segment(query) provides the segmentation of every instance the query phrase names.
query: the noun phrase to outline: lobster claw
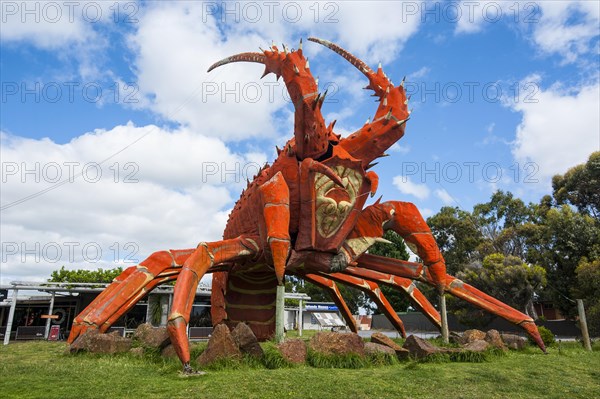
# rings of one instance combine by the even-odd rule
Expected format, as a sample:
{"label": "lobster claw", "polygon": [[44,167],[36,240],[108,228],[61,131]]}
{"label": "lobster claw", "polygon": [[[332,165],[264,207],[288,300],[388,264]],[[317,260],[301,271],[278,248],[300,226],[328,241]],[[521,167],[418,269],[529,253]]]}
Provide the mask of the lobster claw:
{"label": "lobster claw", "polygon": [[365,87],[374,90],[381,99],[385,93],[387,88],[392,84],[383,71],[380,64],[376,72],[371,69],[367,64],[346,50],[337,45],[336,44],[326,40],[314,37],[309,37],[308,40],[318,43],[328,48],[337,53],[344,58],[354,66],[369,79],[369,84]]}

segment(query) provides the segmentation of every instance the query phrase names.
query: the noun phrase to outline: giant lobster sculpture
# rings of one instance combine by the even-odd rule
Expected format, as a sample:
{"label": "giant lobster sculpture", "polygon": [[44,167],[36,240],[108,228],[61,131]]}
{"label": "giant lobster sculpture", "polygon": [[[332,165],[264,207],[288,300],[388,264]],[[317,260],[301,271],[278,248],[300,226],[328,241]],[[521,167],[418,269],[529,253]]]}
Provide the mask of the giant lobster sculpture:
{"label": "giant lobster sculpture", "polygon": [[[546,351],[536,326],[531,318],[469,285],[447,274],[445,262],[425,221],[413,203],[394,201],[380,202],[364,207],[368,195],[374,196],[378,185],[378,175],[371,170],[374,161],[403,136],[409,115],[403,82],[396,87],[380,68],[375,71],[359,59],[333,43],[315,38],[308,38],[339,54],[366,76],[379,104],[373,120],[346,138],[334,133],[335,121],[326,126],[321,110],[326,93],[321,94],[302,50],[302,42],[297,50],[278,49],[275,45],[259,53],[243,53],[226,58],[212,65],[209,70],[232,62],[251,62],[265,64],[264,76],[271,73],[283,79],[295,108],[294,137],[288,141],[271,166],[264,167],[242,193],[231,213],[221,241],[200,243],[195,249],[157,251],[137,266],[128,268],[85,309],[76,317],[69,338],[70,343],[89,328],[105,331],[138,301],[157,285],[176,279],[172,309],[168,321],[168,332],[186,373],[191,371],[187,328],[198,282],[207,273],[213,273],[211,314],[213,324],[224,322],[231,326],[245,321],[260,339],[268,339],[274,334],[276,285],[282,285],[286,274],[300,277],[329,291],[351,329],[356,330],[356,324],[335,283],[339,282],[365,291],[404,336],[403,324],[377,285],[386,284],[401,290],[433,323],[440,326],[440,315],[415,285],[414,280],[434,286],[440,294],[449,293],[520,326]],[[366,254],[372,244],[383,240],[385,230],[393,230],[407,242],[423,262],[415,263]]]}

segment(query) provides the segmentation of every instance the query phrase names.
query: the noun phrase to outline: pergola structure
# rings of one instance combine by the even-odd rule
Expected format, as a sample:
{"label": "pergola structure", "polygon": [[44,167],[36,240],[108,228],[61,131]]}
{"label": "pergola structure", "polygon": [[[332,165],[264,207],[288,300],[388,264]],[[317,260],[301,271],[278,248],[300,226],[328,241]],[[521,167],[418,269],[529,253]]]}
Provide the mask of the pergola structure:
{"label": "pergola structure", "polygon": [[[54,311],[55,298],[57,294],[63,294],[71,296],[83,294],[98,294],[104,290],[108,284],[100,283],[64,283],[15,281],[7,285],[0,285],[0,290],[4,290],[8,291],[8,297],[2,302],[0,302],[0,306],[10,307],[3,344],[7,345],[10,340],[11,333],[13,329],[15,311],[17,307],[19,292],[28,291],[35,291],[49,293],[51,296],[47,314],[52,315]],[[303,302],[312,299],[305,294],[291,293],[286,293],[284,298],[299,300],[299,308],[298,310],[299,320],[302,320],[302,314]],[[171,307],[174,286],[170,285],[163,285],[155,288],[151,294],[159,294],[168,295],[169,299],[169,309]],[[201,296],[210,298],[211,292],[210,286],[203,284],[199,284],[195,294]],[[44,336],[47,340],[49,334],[52,319],[47,317]],[[301,335],[302,324],[300,321],[299,326],[299,332]]]}

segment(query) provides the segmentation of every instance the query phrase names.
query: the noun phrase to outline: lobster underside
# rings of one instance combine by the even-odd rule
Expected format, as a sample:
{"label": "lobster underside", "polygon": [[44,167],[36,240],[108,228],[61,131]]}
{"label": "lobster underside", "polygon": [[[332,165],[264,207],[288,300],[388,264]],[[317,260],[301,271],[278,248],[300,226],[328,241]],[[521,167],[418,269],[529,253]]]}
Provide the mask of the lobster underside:
{"label": "lobster underside", "polygon": [[[196,249],[157,251],[138,265],[127,269],[75,318],[68,341],[72,342],[88,329],[106,330],[154,288],[163,283],[176,280],[168,328],[172,343],[187,373],[191,371],[187,329],[198,283],[206,273],[213,273],[211,312],[213,324],[227,323],[230,327],[245,321],[262,341],[274,335],[276,288],[283,283],[286,274],[296,276],[319,286],[330,294],[350,328],[356,332],[357,326],[336,284],[340,283],[364,291],[404,337],[404,325],[378,286],[382,284],[390,286],[405,294],[412,304],[437,326],[441,326],[440,314],[413,282],[418,281],[435,287],[440,295],[448,293],[522,327],[545,352],[544,346],[534,321],[528,316],[446,273],[445,261],[426,222],[413,204],[399,201],[378,202],[365,207],[367,196],[376,194],[379,178],[371,169],[375,159],[402,137],[410,113],[403,82],[396,87],[379,67],[376,71],[337,45],[320,39],[309,38],[341,55],[369,79],[368,87],[380,101],[373,119],[345,139],[333,132],[335,121],[326,127],[320,110],[326,94],[320,94],[300,45],[298,50],[280,52],[274,45],[260,53],[242,53],[217,62],[209,70],[233,62],[253,62],[265,65],[265,75],[272,73],[283,79],[295,109],[294,136],[279,153],[273,164],[262,169],[248,185],[234,206],[221,241],[199,243]],[[382,238],[386,230],[392,230],[401,236],[423,262],[418,263],[370,255],[367,249],[376,242],[387,242]]]}

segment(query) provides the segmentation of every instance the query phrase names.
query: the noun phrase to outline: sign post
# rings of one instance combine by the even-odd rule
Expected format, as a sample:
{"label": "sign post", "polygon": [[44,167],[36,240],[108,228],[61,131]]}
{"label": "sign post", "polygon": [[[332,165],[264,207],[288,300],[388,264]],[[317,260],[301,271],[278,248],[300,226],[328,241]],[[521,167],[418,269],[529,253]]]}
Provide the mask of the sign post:
{"label": "sign post", "polygon": [[[49,307],[48,311],[48,315],[52,315],[54,309],[55,295],[55,291],[52,291],[52,293]],[[45,338],[48,339],[50,330],[51,322],[51,318],[48,318],[46,322],[45,334]]]}

